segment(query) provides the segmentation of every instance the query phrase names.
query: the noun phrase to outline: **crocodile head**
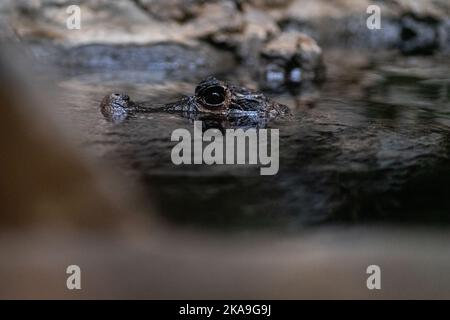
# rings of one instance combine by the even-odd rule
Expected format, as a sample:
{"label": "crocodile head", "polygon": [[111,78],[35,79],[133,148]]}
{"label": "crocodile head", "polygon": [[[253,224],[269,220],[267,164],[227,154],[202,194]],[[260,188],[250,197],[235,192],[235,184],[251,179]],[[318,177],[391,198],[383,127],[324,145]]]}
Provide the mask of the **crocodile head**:
{"label": "crocodile head", "polygon": [[[265,126],[268,121],[278,116],[286,115],[290,114],[289,108],[286,106],[273,101],[263,94],[239,86],[231,85],[212,77],[209,77],[199,83],[195,90],[194,95],[182,98],[176,102],[167,104],[161,109],[167,112],[176,113],[193,120],[198,120],[205,121],[208,127],[216,127],[220,128],[235,127],[256,127]],[[119,94],[112,94],[104,98],[101,105],[102,112],[106,118],[123,118],[132,112],[150,110],[138,104],[133,103],[128,96]]]}

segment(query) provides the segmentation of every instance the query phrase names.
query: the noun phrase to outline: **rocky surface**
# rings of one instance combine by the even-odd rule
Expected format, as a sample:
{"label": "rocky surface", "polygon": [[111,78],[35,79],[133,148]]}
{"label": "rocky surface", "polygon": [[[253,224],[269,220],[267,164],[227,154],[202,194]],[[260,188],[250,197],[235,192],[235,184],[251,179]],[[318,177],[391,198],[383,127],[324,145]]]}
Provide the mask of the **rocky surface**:
{"label": "rocky surface", "polygon": [[[237,8],[234,2],[223,2],[203,3],[192,7],[189,0],[181,5],[176,1],[136,1],[126,0],[110,2],[105,0],[91,1],[48,0],[38,1],[8,1],[0,6],[0,12],[13,26],[18,34],[26,38],[48,38],[69,45],[78,45],[92,43],[116,44],[121,43],[147,44],[164,41],[178,41],[185,42],[207,36],[212,33],[220,32],[241,26],[241,16],[236,14]],[[68,16],[65,9],[70,5],[79,5],[81,9],[81,30],[70,30],[66,28],[66,20]],[[180,23],[187,11],[193,18]]]}
{"label": "rocky surface", "polygon": [[[350,45],[364,47],[399,47],[403,40],[402,32],[405,27],[410,28],[415,22],[406,22],[402,19],[408,15],[419,21],[434,21],[431,25],[426,23],[415,30],[420,41],[431,27],[439,47],[448,47],[450,36],[450,3],[444,0],[397,0],[391,1],[359,0],[285,0],[273,1],[259,0],[249,1],[153,0],[91,1],[47,0],[19,1],[5,0],[0,5],[0,15],[7,18],[19,34],[25,37],[46,38],[73,45],[92,43],[124,43],[147,44],[162,41],[188,41],[206,39],[232,47],[236,47],[246,53],[252,50],[248,47],[252,39],[266,40],[277,33],[279,29],[294,29],[305,32],[317,40],[322,45]],[[82,12],[82,30],[65,29],[66,7],[72,4],[80,5]],[[380,6],[382,17],[382,30],[369,30],[366,26],[367,8],[374,4]]]}
{"label": "rocky surface", "polygon": [[[209,74],[217,74],[231,69],[238,64],[246,65],[251,76],[258,79],[262,87],[277,90],[324,78],[321,48],[335,48],[386,49],[394,48],[405,54],[429,54],[450,49],[450,4],[444,0],[406,1],[338,0],[333,2],[322,0],[237,1],[163,0],[81,1],[56,0],[12,1],[8,0],[0,3],[0,17],[9,24],[20,38],[34,43],[32,51],[38,56],[47,58],[52,63],[85,69],[125,69],[151,71],[162,78],[168,72],[193,76],[198,79]],[[66,29],[67,6],[77,4],[81,9],[81,30]],[[366,25],[367,8],[374,4],[380,6],[382,30],[369,30]],[[287,46],[291,52],[286,53]]]}
{"label": "rocky surface", "polygon": [[[359,1],[347,0],[328,1],[322,0],[298,0],[291,3],[285,12],[278,14],[277,19],[285,28],[303,31],[312,36],[322,45],[333,46],[345,46],[381,49],[386,48],[397,48],[406,53],[420,53],[425,46],[426,52],[431,47],[435,49],[448,49],[449,39],[448,25],[450,9],[450,2],[441,0],[411,0],[378,1],[364,0]],[[381,30],[369,30],[366,26],[366,21],[369,16],[366,11],[370,5],[378,5],[381,10]],[[408,15],[412,19],[408,21],[404,20]],[[410,34],[405,38],[405,32]],[[407,32],[412,28],[412,33]]]}

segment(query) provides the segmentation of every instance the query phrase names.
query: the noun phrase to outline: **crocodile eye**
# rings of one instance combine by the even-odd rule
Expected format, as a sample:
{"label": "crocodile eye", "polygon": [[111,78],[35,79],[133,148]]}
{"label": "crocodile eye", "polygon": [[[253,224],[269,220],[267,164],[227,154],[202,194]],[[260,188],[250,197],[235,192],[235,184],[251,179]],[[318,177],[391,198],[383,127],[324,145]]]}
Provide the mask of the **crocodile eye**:
{"label": "crocodile eye", "polygon": [[213,86],[205,89],[201,92],[201,96],[206,104],[210,106],[217,106],[222,104],[225,100],[225,90],[223,87],[219,86]]}

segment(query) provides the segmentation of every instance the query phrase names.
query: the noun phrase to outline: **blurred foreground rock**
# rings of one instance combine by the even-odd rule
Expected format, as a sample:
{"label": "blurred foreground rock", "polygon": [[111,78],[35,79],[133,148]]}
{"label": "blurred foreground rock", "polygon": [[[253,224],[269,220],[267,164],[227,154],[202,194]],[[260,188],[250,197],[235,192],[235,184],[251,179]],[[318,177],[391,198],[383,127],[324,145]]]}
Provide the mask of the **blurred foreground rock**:
{"label": "blurred foreground rock", "polygon": [[52,113],[54,107],[48,86],[33,81],[33,67],[25,60],[26,56],[20,53],[20,49],[14,51],[16,44],[3,41],[0,53],[0,103],[3,113],[0,126],[2,155],[0,161],[1,172],[0,187],[1,211],[0,209],[1,229],[7,229],[13,226],[29,227],[34,225],[71,227],[91,229],[114,230],[126,229],[133,225],[137,226],[138,222],[130,218],[132,214],[126,214],[124,203],[129,201],[119,195],[118,189],[112,188],[108,178],[100,179],[100,170],[96,170],[86,163],[82,155],[75,151],[65,132],[59,128]]}

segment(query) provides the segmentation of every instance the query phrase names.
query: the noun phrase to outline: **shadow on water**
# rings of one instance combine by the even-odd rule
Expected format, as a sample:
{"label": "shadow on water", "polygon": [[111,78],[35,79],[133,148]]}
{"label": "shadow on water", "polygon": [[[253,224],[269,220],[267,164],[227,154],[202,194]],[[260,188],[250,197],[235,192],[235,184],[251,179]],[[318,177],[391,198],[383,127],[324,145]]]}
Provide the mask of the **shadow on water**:
{"label": "shadow on water", "polygon": [[[105,74],[87,74],[62,78],[60,84],[67,93],[63,100],[71,102],[60,112],[82,129],[80,144],[101,159],[112,160],[118,168],[132,179],[140,181],[159,208],[162,216],[170,221],[184,225],[207,226],[216,229],[249,229],[254,228],[294,230],[307,225],[342,223],[360,224],[387,223],[443,225],[450,223],[450,140],[449,136],[450,112],[450,68],[438,59],[428,58],[426,64],[420,61],[405,62],[405,58],[395,58],[387,62],[372,62],[369,68],[339,71],[347,77],[341,77],[339,72],[330,74],[325,85],[309,98],[309,103],[302,103],[302,98],[286,95],[272,95],[275,100],[289,105],[294,115],[292,119],[280,119],[269,124],[269,128],[280,128],[280,170],[276,176],[260,176],[258,166],[241,166],[173,165],[170,159],[171,148],[177,143],[170,141],[171,132],[178,127],[192,130],[192,122],[173,114],[159,113],[141,113],[118,125],[106,122],[98,110],[99,100],[107,93],[117,89],[128,92],[136,101],[145,101],[156,106],[192,93],[197,82],[181,79],[142,81],[131,81],[134,73],[128,73],[125,82],[113,76],[114,81],[105,80]],[[234,76],[228,75],[228,79],[254,87],[258,85]],[[356,80],[348,80],[353,72]],[[413,66],[406,68],[404,64],[410,62]]]}

